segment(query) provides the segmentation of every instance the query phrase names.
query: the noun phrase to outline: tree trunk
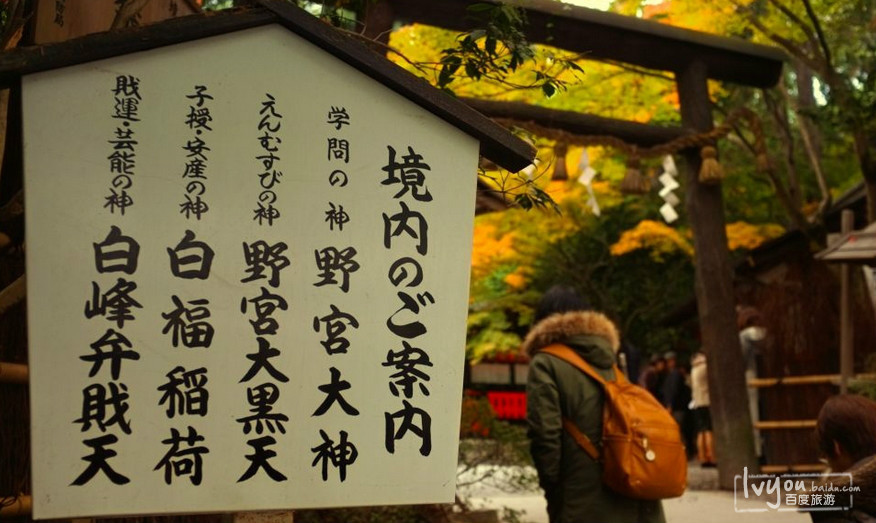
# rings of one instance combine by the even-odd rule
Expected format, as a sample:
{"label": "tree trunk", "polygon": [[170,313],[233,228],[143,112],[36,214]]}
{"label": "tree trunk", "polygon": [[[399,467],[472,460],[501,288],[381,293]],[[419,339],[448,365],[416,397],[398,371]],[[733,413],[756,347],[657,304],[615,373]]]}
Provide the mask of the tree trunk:
{"label": "tree trunk", "polygon": [[383,0],[373,0],[365,2],[362,12],[357,14],[357,19],[363,22],[362,34],[369,39],[374,40],[384,45],[388,45],[390,36],[395,18],[392,6],[387,2]]}
{"label": "tree trunk", "polygon": [[[732,271],[728,251],[721,185],[706,185],[699,182],[698,175],[701,161],[698,150],[689,149],[683,153],[687,163],[686,206],[693,231],[695,254],[695,287],[703,347],[708,359],[708,373],[715,442],[716,457],[719,465],[719,486],[724,489],[733,489],[735,476],[742,474],[745,466],[751,474],[760,470],[755,454],[744,372],[744,364],[736,326]],[[685,126],[701,131],[709,131],[713,127],[705,64],[695,62],[676,75],[681,105],[682,122]]]}
{"label": "tree trunk", "polygon": [[[818,128],[812,120],[811,113],[816,107],[814,92],[812,71],[799,60],[794,60],[794,67],[796,78],[797,94],[795,111],[800,123],[800,133],[809,159],[818,184],[821,197],[818,210],[818,219],[823,220],[823,214],[830,205],[832,200],[831,196],[822,167],[822,137]],[[790,101],[790,94],[787,90],[783,92]]]}
{"label": "tree trunk", "polygon": [[868,206],[868,210],[867,219],[868,223],[872,223],[876,222],[876,181],[865,180]]}
{"label": "tree trunk", "polygon": [[[788,112],[788,105],[786,99],[771,96],[769,92],[763,91],[765,101],[777,127],[783,151],[783,161],[785,168],[788,193],[795,210],[799,215],[803,202],[803,196],[796,165],[794,137]],[[786,92],[785,82],[781,82],[778,88],[779,91]]]}
{"label": "tree trunk", "polygon": [[866,188],[867,200],[867,223],[871,223],[876,222],[876,155],[874,155],[869,134],[859,127],[854,133],[854,140],[856,152]]}

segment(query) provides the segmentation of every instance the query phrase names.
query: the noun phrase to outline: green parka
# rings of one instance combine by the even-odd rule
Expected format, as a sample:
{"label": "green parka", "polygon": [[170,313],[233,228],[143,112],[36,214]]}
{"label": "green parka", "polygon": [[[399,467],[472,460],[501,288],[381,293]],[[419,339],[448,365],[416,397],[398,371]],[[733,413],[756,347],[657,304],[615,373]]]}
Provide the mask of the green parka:
{"label": "green parka", "polygon": [[604,393],[600,385],[567,362],[538,351],[543,347],[555,343],[562,343],[571,347],[606,379],[615,379],[612,368],[619,345],[618,331],[612,322],[600,312],[586,311],[552,315],[537,323],[527,336],[522,348],[531,357],[527,386],[527,418],[532,456],[547,500],[550,523],[661,523],[665,521],[661,502],[634,500],[615,493],[603,485],[601,465],[586,454],[562,426],[563,417],[571,419],[598,448],[601,442]]}

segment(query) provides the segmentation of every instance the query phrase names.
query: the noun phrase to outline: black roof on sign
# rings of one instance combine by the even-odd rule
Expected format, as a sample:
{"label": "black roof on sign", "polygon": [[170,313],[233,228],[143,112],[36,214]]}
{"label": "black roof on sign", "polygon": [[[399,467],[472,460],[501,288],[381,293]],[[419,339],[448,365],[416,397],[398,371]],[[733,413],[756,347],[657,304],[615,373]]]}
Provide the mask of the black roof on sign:
{"label": "black roof on sign", "polygon": [[511,171],[518,171],[531,163],[535,155],[533,147],[457,99],[397,66],[362,43],[324,23],[301,9],[283,0],[256,0],[257,7],[191,15],[122,31],[98,33],[58,43],[13,49],[0,54],[0,86],[9,86],[24,75],[128,54],[270,24],[279,24],[436,115],[480,141],[480,154]]}

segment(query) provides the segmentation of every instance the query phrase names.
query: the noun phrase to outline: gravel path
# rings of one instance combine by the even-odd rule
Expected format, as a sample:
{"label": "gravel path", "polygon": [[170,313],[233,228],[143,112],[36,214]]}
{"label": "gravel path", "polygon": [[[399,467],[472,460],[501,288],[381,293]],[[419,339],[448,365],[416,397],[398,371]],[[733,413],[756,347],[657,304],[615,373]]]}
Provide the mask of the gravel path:
{"label": "gravel path", "polygon": [[[744,499],[734,500],[734,492],[717,490],[718,478],[716,469],[703,469],[693,463],[689,469],[688,490],[682,497],[663,501],[667,523],[733,522],[746,523],[807,523],[811,520],[808,514],[789,511],[737,512],[737,510],[763,509],[764,502],[752,499]],[[512,493],[505,492],[499,487],[510,474],[533,473],[525,469],[515,468],[498,470],[489,470],[492,479],[485,481],[478,481],[467,487],[461,487],[460,491],[470,502],[473,508],[510,509],[522,512],[520,521],[532,523],[548,523],[544,499],[539,489],[533,489]],[[485,473],[481,470],[473,473]]]}

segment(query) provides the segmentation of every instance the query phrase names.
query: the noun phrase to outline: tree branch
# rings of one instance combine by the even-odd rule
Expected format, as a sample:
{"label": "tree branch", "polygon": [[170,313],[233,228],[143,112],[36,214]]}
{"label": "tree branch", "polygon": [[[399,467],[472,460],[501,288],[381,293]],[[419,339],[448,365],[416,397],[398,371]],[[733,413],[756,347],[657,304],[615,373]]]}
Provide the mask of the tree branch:
{"label": "tree branch", "polygon": [[[786,186],[777,174],[771,162],[765,171],[764,171],[768,178],[768,182],[773,188],[780,203],[787,213],[789,217],[798,229],[805,231],[806,221],[799,209],[799,207],[795,206]],[[757,156],[758,152],[754,146],[744,135],[738,125],[734,124],[733,126],[737,140],[731,140],[731,143],[742,144],[753,156]],[[763,181],[763,179],[758,180]]]}
{"label": "tree branch", "polygon": [[[781,36],[767,28],[756,16],[749,13],[746,16],[747,20],[758,30],[774,42],[780,45],[790,54],[800,60],[812,69],[821,72],[825,71],[824,64],[820,63],[813,57],[808,55],[795,43],[791,40]],[[744,10],[748,9],[734,0],[734,5],[738,8]]]}
{"label": "tree branch", "polygon": [[813,123],[811,118],[804,110],[814,104],[811,91],[812,83],[811,73],[806,66],[798,63],[796,67],[798,91],[798,95],[796,101],[786,89],[781,91],[787,103],[793,107],[800,121],[799,129],[805,150],[816,178],[821,196],[816,216],[820,219],[831,203],[832,199],[821,164],[818,130]]}
{"label": "tree branch", "polygon": [[817,42],[817,38],[811,27],[806,22],[778,0],[769,0],[769,2],[793,22],[799,26],[801,30],[805,33],[809,41],[815,43]]}
{"label": "tree branch", "polygon": [[433,74],[436,72],[427,66],[430,62],[417,62],[410,59],[405,54],[391,46],[378,40],[372,39],[358,32],[336,27],[333,28],[343,33],[363,41],[367,44],[375,46],[383,49],[387,52],[393,53],[409,64],[417,70],[424,74]]}
{"label": "tree branch", "polygon": [[812,22],[818,37],[818,41],[821,47],[825,62],[826,67],[828,71],[833,71],[832,56],[827,42],[820,23],[815,13],[810,0],[803,0],[803,3],[806,10],[807,14]]}
{"label": "tree branch", "polygon": [[603,60],[603,62],[617,67],[629,72],[660,79],[670,82],[675,82],[674,76],[665,74],[648,69],[610,60]]}
{"label": "tree branch", "polygon": [[[776,99],[767,90],[762,90],[762,94],[773,118],[780,131],[780,138],[784,151],[784,160],[788,182],[789,195],[794,206],[796,213],[799,213],[802,205],[802,193],[799,180],[794,152],[794,138],[790,123],[786,104]],[[783,82],[781,82],[778,90],[782,91],[786,89]]]}

